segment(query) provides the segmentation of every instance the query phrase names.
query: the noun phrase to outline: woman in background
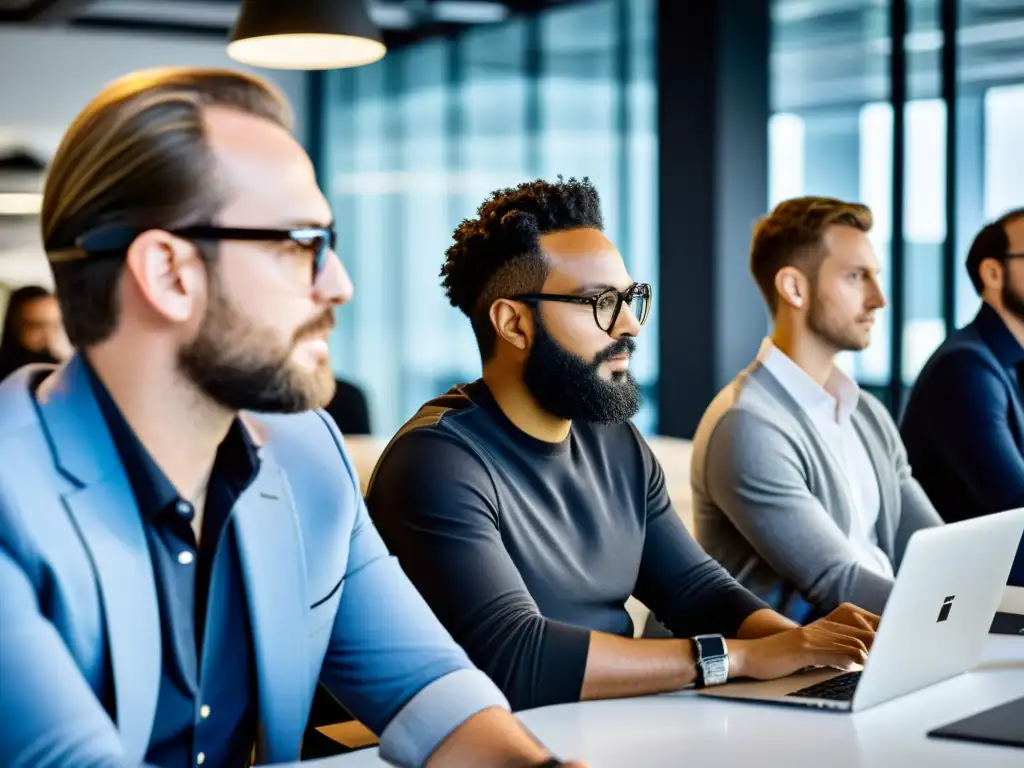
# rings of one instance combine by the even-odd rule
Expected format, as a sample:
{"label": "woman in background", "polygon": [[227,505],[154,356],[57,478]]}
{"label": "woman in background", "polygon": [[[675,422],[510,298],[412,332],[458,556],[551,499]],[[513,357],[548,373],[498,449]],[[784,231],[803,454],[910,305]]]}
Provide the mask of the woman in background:
{"label": "woman in background", "polygon": [[58,300],[47,289],[37,286],[26,286],[12,292],[9,299],[0,340],[0,382],[22,366],[33,363],[60,363],[70,355],[72,350],[64,331]]}

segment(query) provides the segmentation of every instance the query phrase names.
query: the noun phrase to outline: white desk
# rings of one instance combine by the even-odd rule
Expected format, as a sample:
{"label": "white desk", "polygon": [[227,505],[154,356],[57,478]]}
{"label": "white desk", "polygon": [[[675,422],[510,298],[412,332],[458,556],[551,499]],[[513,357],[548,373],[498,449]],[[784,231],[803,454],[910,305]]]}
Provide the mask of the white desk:
{"label": "white desk", "polygon": [[[592,768],[653,768],[759,766],[834,768],[877,768],[923,766],[934,768],[1019,768],[1024,765],[1022,750],[927,738],[927,731],[1024,695],[1024,638],[994,635],[989,638],[983,663],[973,672],[855,715],[788,707],[714,700],[688,692],[670,695],[554,706],[523,712],[520,719],[560,757],[584,759]],[[368,768],[386,765],[370,749],[358,753],[300,764],[317,768]]]}

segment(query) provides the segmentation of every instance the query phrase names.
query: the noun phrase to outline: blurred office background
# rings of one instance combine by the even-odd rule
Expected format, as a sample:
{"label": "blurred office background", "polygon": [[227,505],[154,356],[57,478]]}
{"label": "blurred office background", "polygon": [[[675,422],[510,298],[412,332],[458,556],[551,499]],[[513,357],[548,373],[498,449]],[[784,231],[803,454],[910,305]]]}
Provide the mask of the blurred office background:
{"label": "blurred office background", "polygon": [[[1024,0],[727,0],[699,3],[676,0],[374,1],[367,4],[390,49],[384,60],[366,67],[323,72],[269,71],[295,104],[299,129],[337,214],[341,256],[356,282],[356,298],[339,312],[333,356],[338,375],[359,385],[368,396],[374,432],[387,437],[429,397],[479,375],[479,362],[468,322],[444,300],[437,275],[453,230],[492,190],[539,176],[590,176],[602,194],[607,227],[635,278],[655,284],[655,307],[633,366],[647,400],[637,424],[646,432],[689,437],[713,393],[754,357],[768,320],[747,270],[747,246],[754,219],[782,198],[823,193],[863,201],[876,212],[876,242],[890,299],[870,348],[842,363],[895,411],[926,358],[950,329],[969,320],[979,304],[962,266],[969,242],[983,222],[1024,201]],[[168,64],[237,65],[225,55],[225,39],[238,8],[238,0],[0,0],[0,294],[25,283],[48,284],[33,207],[49,159],[71,117],[110,79],[140,67]]]}

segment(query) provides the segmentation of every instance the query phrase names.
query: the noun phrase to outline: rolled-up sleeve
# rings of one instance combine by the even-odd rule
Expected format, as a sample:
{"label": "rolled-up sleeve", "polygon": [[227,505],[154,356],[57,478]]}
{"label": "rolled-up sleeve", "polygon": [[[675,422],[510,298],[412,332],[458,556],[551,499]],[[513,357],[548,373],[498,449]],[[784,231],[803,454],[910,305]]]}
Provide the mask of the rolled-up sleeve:
{"label": "rolled-up sleeve", "polygon": [[435,680],[414,696],[398,713],[384,730],[381,739],[380,755],[384,759],[398,765],[420,766],[424,764],[433,752],[455,727],[479,712],[495,706],[505,698],[486,675],[474,669],[462,669]]}
{"label": "rolled-up sleeve", "polygon": [[367,513],[353,475],[353,489],[358,510],[349,545],[349,557],[340,600],[320,679],[353,715],[381,737],[380,756],[397,765],[410,768],[422,766],[444,740],[464,722],[483,710],[494,708],[509,709],[508,701],[487,676],[475,668],[465,653],[442,626],[386,548]]}

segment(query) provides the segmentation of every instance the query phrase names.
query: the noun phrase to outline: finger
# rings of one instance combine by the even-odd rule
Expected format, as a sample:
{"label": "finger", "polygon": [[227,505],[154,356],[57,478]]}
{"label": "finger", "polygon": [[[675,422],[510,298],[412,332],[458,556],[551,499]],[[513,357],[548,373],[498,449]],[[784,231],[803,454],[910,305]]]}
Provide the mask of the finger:
{"label": "finger", "polygon": [[853,603],[845,602],[838,606],[825,617],[826,618],[836,621],[845,621],[856,612],[857,608]]}
{"label": "finger", "polygon": [[849,634],[830,632],[823,628],[812,640],[811,651],[825,654],[836,653],[850,653],[858,658],[865,657],[870,648],[869,644]]}
{"label": "finger", "polygon": [[839,624],[832,622],[828,622],[814,628],[828,633],[830,636],[839,637],[849,637],[857,639],[869,648],[873,644],[876,632],[872,629]]}
{"label": "finger", "polygon": [[841,634],[848,637],[856,638],[868,648],[872,647],[876,634],[873,629],[865,628],[846,627],[842,627]]}
{"label": "finger", "polygon": [[876,630],[880,620],[879,616],[851,603],[844,603],[825,618],[844,624],[861,627],[869,627]]}
{"label": "finger", "polygon": [[860,609],[860,614],[869,624],[873,630],[877,631],[881,619],[880,615],[873,613],[864,609]]}
{"label": "finger", "polygon": [[880,616],[858,606],[850,604],[850,619],[860,625],[866,625],[873,629],[877,630],[880,620]]}
{"label": "finger", "polygon": [[870,648],[874,640],[874,633],[869,630],[855,630],[849,627],[842,627],[837,631],[829,632],[830,639],[839,645],[848,646],[862,647],[866,650]]}
{"label": "finger", "polygon": [[851,648],[842,648],[834,654],[835,666],[846,671],[851,671],[855,668],[863,667],[866,663],[868,656],[867,650],[863,648]]}
{"label": "finger", "polygon": [[863,666],[867,659],[868,650],[862,643],[852,638],[839,638],[811,654],[816,658],[816,663],[834,667],[847,671],[857,665]]}

